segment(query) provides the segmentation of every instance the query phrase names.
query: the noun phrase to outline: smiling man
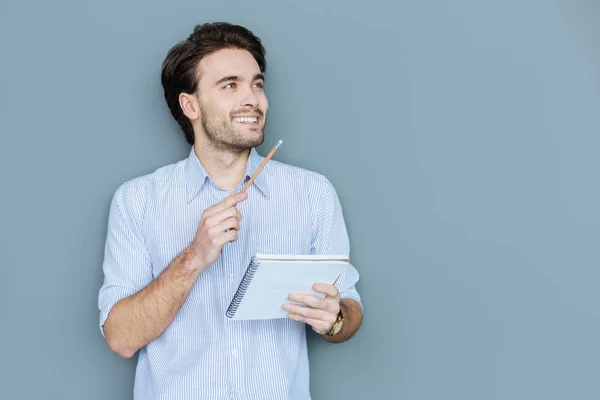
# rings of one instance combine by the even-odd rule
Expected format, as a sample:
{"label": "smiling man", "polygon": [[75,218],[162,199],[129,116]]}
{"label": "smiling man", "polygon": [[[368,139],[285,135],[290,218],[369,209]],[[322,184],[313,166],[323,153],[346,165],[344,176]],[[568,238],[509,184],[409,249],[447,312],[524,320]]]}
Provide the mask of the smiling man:
{"label": "smiling man", "polygon": [[268,105],[264,90],[266,65],[264,49],[259,38],[243,27],[226,23],[198,25],[187,40],[172,47],[164,61],[161,78],[167,105],[191,146],[190,157],[124,183],[115,192],[110,209],[103,270],[105,279],[99,293],[100,329],[112,351],[128,359],[139,352],[134,388],[134,399],[310,399],[306,330],[307,325],[328,342],[343,342],[353,336],[362,323],[362,303],[355,286],[359,275],[353,266],[333,285],[315,282],[315,290],[325,294],[324,298],[290,293],[289,303],[281,305],[288,313],[288,318],[259,321],[237,321],[226,318],[226,310],[254,253],[297,254],[349,254],[349,242],[341,207],[335,189],[325,177],[317,173],[271,160],[245,193],[239,193],[263,160],[254,147],[263,144]]}

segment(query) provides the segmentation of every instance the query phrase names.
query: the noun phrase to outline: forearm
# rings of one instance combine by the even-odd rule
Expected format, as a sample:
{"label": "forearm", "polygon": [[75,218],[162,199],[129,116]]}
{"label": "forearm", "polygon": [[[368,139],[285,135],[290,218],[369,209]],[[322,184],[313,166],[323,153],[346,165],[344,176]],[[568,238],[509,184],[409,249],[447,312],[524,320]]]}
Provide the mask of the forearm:
{"label": "forearm", "polygon": [[362,324],[363,316],[361,305],[353,299],[347,298],[342,298],[340,301],[340,307],[344,317],[344,321],[341,329],[335,336],[321,335],[326,341],[333,343],[338,343],[343,342],[351,338],[358,330]]}
{"label": "forearm", "polygon": [[165,269],[163,273],[139,292],[120,301],[111,310],[104,326],[104,330],[109,348],[116,353],[127,358],[131,357],[140,349],[158,337],[166,330],[185,301],[190,291],[202,270],[197,264],[197,259],[194,255],[192,248],[188,248],[181,254]]}

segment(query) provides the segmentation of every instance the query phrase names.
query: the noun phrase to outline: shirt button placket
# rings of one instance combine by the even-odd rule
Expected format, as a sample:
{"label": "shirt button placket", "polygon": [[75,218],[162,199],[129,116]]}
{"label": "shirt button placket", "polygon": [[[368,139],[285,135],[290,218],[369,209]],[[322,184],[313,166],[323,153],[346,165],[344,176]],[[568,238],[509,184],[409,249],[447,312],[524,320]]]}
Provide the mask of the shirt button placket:
{"label": "shirt button placket", "polygon": [[230,359],[231,371],[231,380],[233,393],[234,393],[238,399],[242,395],[243,383],[243,378],[244,370],[242,352],[240,349],[240,344],[241,338],[237,328],[237,324],[233,324],[233,329],[230,331],[232,335],[230,338],[231,347],[229,349],[229,353],[228,358]]}
{"label": "shirt button placket", "polygon": [[[243,372],[243,363],[240,356],[240,340],[241,340],[238,323],[227,318],[226,323],[228,327],[227,332],[227,356],[229,369],[228,373],[231,386],[231,391],[236,398],[242,398]],[[221,256],[222,264],[221,266],[225,285],[228,287],[227,293],[234,293],[237,288],[236,278],[233,269],[236,262],[238,262],[235,258],[235,251],[230,248],[236,244],[234,242],[223,246]]]}
{"label": "shirt button placket", "polygon": [[[226,324],[228,325],[227,334],[228,351],[227,358],[229,361],[229,381],[231,385],[231,391],[235,398],[240,399],[243,397],[244,367],[242,352],[243,329],[240,325],[242,321],[234,321],[227,319]],[[239,282],[236,278],[236,267],[241,261],[241,253],[238,254],[243,246],[239,245],[244,241],[243,232],[238,233],[238,242],[226,243],[222,250],[223,270],[222,268],[225,284],[228,288],[227,292],[233,294],[237,289]],[[242,203],[237,205],[239,212],[244,212]]]}

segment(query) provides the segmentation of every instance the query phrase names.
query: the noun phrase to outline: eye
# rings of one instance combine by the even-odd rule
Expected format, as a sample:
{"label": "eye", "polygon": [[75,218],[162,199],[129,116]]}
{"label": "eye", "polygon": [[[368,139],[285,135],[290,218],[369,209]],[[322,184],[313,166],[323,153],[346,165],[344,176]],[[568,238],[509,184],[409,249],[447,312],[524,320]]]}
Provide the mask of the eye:
{"label": "eye", "polygon": [[254,87],[261,88],[265,87],[264,86],[264,83],[262,82],[258,82],[254,84]]}
{"label": "eye", "polygon": [[228,84],[223,87],[227,89],[230,88],[235,88],[235,83],[231,82],[233,83],[228,83]]}

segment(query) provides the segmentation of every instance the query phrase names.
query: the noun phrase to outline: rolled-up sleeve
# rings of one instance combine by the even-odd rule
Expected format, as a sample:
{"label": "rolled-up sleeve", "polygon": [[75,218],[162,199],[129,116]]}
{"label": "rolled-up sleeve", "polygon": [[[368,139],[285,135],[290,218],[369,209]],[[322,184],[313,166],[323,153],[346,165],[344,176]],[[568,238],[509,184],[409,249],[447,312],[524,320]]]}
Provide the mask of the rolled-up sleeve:
{"label": "rolled-up sleeve", "polygon": [[100,331],[104,337],[104,331],[103,326],[111,310],[117,302],[138,292],[150,283],[153,279],[151,261],[142,232],[139,215],[136,211],[136,204],[142,203],[143,199],[131,185],[125,184],[117,189],[111,202],[108,220],[108,226],[102,267],[104,275],[104,280],[98,294],[99,322]]}
{"label": "rolled-up sleeve", "polygon": [[[312,253],[317,254],[340,255],[350,256],[350,244],[341,204],[335,189],[328,179],[323,176],[320,194],[318,198],[315,216],[313,223],[312,242]],[[362,308],[362,303],[361,298],[355,286],[359,279],[359,273],[352,263],[349,266],[336,283],[341,298],[350,298],[356,300]]]}

